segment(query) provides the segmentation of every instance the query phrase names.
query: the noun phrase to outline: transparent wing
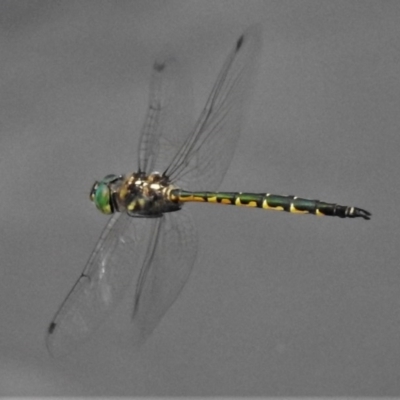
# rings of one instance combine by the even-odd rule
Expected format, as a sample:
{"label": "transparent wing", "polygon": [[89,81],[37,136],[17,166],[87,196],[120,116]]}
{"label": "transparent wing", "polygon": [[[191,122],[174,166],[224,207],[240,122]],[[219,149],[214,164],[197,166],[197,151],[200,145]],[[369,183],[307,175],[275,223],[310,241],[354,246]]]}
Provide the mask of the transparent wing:
{"label": "transparent wing", "polygon": [[149,336],[165,313],[177,298],[191,273],[197,250],[197,235],[190,216],[184,209],[178,212],[169,213],[159,218],[134,218],[124,214],[119,214],[112,217],[103,232],[96,247],[80,277],[57,312],[49,327],[46,340],[48,349],[52,355],[57,357],[72,351],[94,333],[107,316],[113,311],[125,294],[127,289],[131,287],[133,281],[135,286],[133,319],[134,327],[134,342],[141,343]]}
{"label": "transparent wing", "polygon": [[261,34],[259,26],[253,26],[246,31],[237,41],[235,46],[226,60],[202,112],[194,128],[185,140],[174,158],[164,173],[173,181],[186,188],[192,188],[196,190],[215,190],[223,179],[234,152],[240,131],[243,114],[243,106],[246,98],[245,93],[250,87],[257,55],[261,46]]}
{"label": "transparent wing", "polygon": [[77,344],[90,336],[116,306],[122,298],[128,287],[132,285],[132,280],[138,279],[141,267],[145,263],[146,251],[151,240],[162,227],[163,218],[132,218],[125,214],[119,214],[112,217],[103,232],[82,274],[59,309],[49,327],[47,338],[47,346],[51,354],[58,356],[67,353],[76,348]]}
{"label": "transparent wing", "polygon": [[166,312],[177,298],[190,275],[197,254],[197,235],[190,215],[185,209],[176,212],[164,214],[163,229],[158,231],[158,235],[154,236],[143,267],[136,285],[133,319],[134,328],[133,339],[137,344],[143,342],[152,332]]}
{"label": "transparent wing", "polygon": [[173,57],[160,57],[153,65],[152,74],[150,85],[149,104],[147,113],[140,137],[139,152],[139,170],[149,173],[155,171],[164,171],[192,128],[192,86],[189,77],[179,63]]}

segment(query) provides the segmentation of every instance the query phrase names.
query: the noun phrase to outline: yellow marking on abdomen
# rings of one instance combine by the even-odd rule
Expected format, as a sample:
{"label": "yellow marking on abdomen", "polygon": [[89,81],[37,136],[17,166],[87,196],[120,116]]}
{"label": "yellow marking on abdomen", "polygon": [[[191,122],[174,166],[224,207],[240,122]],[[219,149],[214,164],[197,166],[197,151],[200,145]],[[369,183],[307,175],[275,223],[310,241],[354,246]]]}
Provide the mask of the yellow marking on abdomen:
{"label": "yellow marking on abdomen", "polygon": [[[205,202],[206,200],[202,197],[200,197],[191,195],[189,196],[173,196],[180,202]],[[172,199],[172,196],[171,197]]]}
{"label": "yellow marking on abdomen", "polygon": [[231,200],[227,199],[221,199],[220,203],[222,204],[226,204],[228,205],[232,204]]}
{"label": "yellow marking on abdomen", "polygon": [[[254,201],[250,201],[247,203],[242,203],[241,199],[239,197],[235,200],[235,204],[236,206],[253,207],[257,207],[257,203]],[[231,204],[230,202],[227,204]]]}
{"label": "yellow marking on abdomen", "polygon": [[205,202],[206,200],[206,199],[202,197],[192,196],[193,197],[193,201],[201,202]]}
{"label": "yellow marking on abdomen", "polygon": [[300,210],[296,209],[294,205],[293,204],[292,202],[290,205],[290,211],[291,213],[300,214],[305,214],[309,213],[308,211],[304,210]]}
{"label": "yellow marking on abdomen", "polygon": [[268,205],[267,200],[268,199],[264,199],[262,204],[262,208],[268,210],[284,211],[284,208],[282,206],[272,207]]}

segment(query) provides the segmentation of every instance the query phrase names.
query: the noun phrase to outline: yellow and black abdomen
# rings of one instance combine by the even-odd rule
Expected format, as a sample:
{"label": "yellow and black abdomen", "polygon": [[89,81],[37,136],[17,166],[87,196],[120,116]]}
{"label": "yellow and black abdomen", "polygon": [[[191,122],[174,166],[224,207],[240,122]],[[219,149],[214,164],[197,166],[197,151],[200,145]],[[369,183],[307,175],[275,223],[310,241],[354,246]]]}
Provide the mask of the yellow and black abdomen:
{"label": "yellow and black abdomen", "polygon": [[267,210],[274,210],[300,214],[313,214],[319,216],[336,216],[342,218],[352,218],[361,217],[365,219],[370,219],[371,214],[367,211],[356,207],[343,206],[336,204],[301,198],[294,196],[288,196],[260,193],[261,194],[234,192],[192,192],[179,189],[174,189],[169,194],[170,200],[181,203],[186,202],[203,202],[259,208]]}

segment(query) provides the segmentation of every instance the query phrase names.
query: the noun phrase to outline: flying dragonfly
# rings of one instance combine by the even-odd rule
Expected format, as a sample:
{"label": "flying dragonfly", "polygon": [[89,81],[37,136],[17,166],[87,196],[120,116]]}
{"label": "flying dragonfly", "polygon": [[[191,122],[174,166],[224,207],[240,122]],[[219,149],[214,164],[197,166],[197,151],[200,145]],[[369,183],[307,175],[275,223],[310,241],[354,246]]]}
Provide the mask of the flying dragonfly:
{"label": "flying dragonfly", "polygon": [[96,330],[117,305],[129,288],[134,287],[132,319],[132,340],[139,343],[147,339],[178,296],[190,275],[197,254],[197,238],[195,226],[189,213],[183,207],[185,202],[201,202],[241,206],[303,214],[370,219],[371,214],[363,209],[290,196],[261,193],[221,192],[216,191],[228,168],[240,133],[246,91],[250,86],[256,59],[261,47],[261,32],[258,26],[253,26],[240,36],[225,61],[198,120],[190,130],[174,116],[180,106],[184,106],[186,99],[179,96],[183,88],[179,84],[179,65],[172,58],[157,60],[153,66],[147,115],[140,136],[137,172],[126,175],[107,175],[103,180],[94,183],[89,197],[103,214],[112,215],[102,234],[81,275],[58,310],[48,328],[46,343],[51,355],[58,356],[74,350]]}

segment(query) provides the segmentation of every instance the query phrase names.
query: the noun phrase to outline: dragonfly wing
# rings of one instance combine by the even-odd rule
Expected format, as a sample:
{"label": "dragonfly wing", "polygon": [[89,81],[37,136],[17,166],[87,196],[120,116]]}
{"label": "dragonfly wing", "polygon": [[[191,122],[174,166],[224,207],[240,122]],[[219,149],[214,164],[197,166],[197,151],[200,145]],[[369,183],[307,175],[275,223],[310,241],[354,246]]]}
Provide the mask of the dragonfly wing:
{"label": "dragonfly wing", "polygon": [[75,349],[77,344],[85,340],[96,330],[106,317],[116,306],[122,298],[128,287],[132,285],[132,280],[139,275],[140,267],[144,262],[146,252],[140,249],[147,249],[147,244],[158,230],[161,223],[162,218],[133,218],[123,214],[119,214],[112,217],[103,232],[82,274],[59,309],[49,327],[47,338],[47,347],[52,355],[59,356]]}
{"label": "dragonfly wing", "polygon": [[170,178],[180,186],[197,190],[216,190],[225,174],[232,158],[240,132],[246,91],[250,88],[255,66],[261,45],[261,34],[260,27],[256,25],[250,28],[238,39],[234,48],[229,55],[225,62],[203,110],[194,128],[183,144],[165,172]]}
{"label": "dragonfly wing", "polygon": [[162,172],[170,162],[185,139],[192,126],[192,86],[188,75],[179,63],[173,57],[159,57],[153,65],[152,74],[150,85],[149,104],[145,121],[141,134],[139,148],[139,170],[149,173],[155,171]]}
{"label": "dragonfly wing", "polygon": [[158,235],[154,236],[136,286],[133,319],[134,329],[133,338],[136,343],[141,343],[150,335],[164,315],[177,298],[190,275],[197,253],[197,235],[190,213],[183,209],[178,212],[164,214],[163,229],[158,231]]}

